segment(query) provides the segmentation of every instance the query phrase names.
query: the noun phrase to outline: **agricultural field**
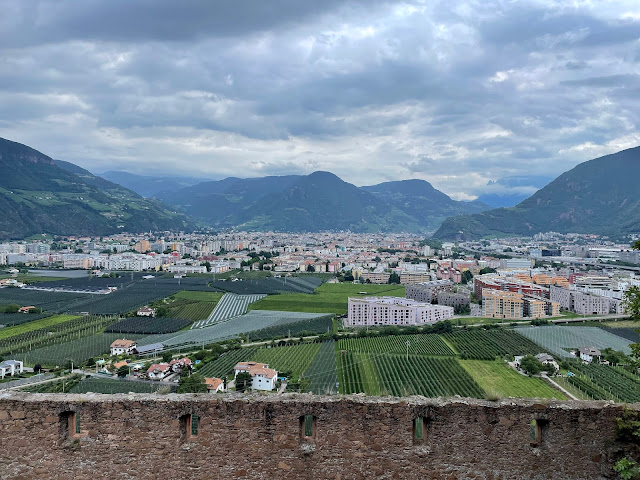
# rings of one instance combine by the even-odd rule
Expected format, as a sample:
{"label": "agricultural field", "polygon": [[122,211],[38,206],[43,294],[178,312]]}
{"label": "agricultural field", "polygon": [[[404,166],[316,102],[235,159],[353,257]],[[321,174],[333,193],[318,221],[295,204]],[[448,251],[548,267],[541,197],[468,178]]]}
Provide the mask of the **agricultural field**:
{"label": "agricultural field", "polygon": [[[57,315],[53,316],[48,316],[32,322],[19,324],[12,327],[8,327],[0,330],[0,340],[22,334],[48,327],[49,327],[76,319],[81,317],[70,315]],[[27,314],[23,316],[29,316]]]}
{"label": "agricultural field", "polygon": [[320,347],[320,343],[305,343],[300,345],[266,348],[262,348],[256,351],[249,359],[249,360],[268,364],[270,368],[283,372],[291,372],[292,378],[296,379],[305,371],[317,353]]}
{"label": "agricultural field", "polygon": [[332,340],[323,342],[307,368],[301,376],[309,381],[308,390],[316,394],[334,394],[338,393],[337,383],[338,383],[335,345]]}
{"label": "agricultural field", "polygon": [[258,330],[248,332],[247,335],[253,341],[265,340],[282,337],[291,337],[323,334],[332,332],[332,325],[333,317],[330,315],[322,315],[304,319],[299,319],[287,317],[283,319],[283,323],[279,323],[273,326]]}
{"label": "agricultural field", "polygon": [[357,338],[345,338],[340,340],[338,344],[338,349],[360,353],[386,353],[407,354],[407,341],[408,343],[408,354],[413,355],[444,356],[454,356],[455,354],[447,344],[443,341],[441,337],[435,334],[420,334],[416,335],[399,335],[375,337]]}
{"label": "agricultural field", "polygon": [[525,376],[517,372],[502,361],[460,360],[460,364],[473,378],[487,394],[487,398],[504,398],[508,397],[525,398],[536,398],[564,400],[568,398],[559,391],[553,388],[542,379]]}
{"label": "agricultural field", "polygon": [[571,370],[575,375],[566,377],[568,382],[577,388],[587,396],[595,400],[613,400],[618,402],[633,403],[640,402],[640,377],[620,367],[576,363]]}
{"label": "agricultural field", "polygon": [[[52,367],[66,365],[71,359],[77,364],[83,363],[89,358],[109,353],[109,347],[113,341],[124,336],[116,333],[98,333],[96,334],[75,339],[61,343],[35,349],[12,355],[12,358],[23,361],[27,365],[32,365],[39,363],[44,366],[48,366]],[[126,334],[126,338],[132,340],[136,340],[139,335]]]}
{"label": "agricultural field", "polygon": [[224,353],[217,359],[204,365],[198,369],[198,373],[206,377],[212,377],[223,378],[227,376],[233,377],[233,367],[239,362],[248,360],[256,352],[257,348],[254,347],[231,350]]}
{"label": "agricultural field", "polygon": [[180,291],[164,301],[165,305],[168,309],[171,317],[189,319],[195,321],[202,321],[207,319],[211,314],[222,297],[223,293],[217,292],[191,291]]}
{"label": "agricultural field", "polygon": [[257,301],[266,296],[262,294],[248,295],[238,295],[231,293],[226,293],[219,301],[216,306],[207,319],[194,323],[191,328],[201,328],[212,325],[216,323],[223,322],[232,318],[240,316],[247,312],[248,306],[252,303]]}
{"label": "agricultural field", "polygon": [[159,334],[176,332],[188,326],[191,322],[190,320],[179,318],[155,317],[128,317],[113,324],[105,329],[105,333],[116,333],[153,334]]}
{"label": "agricultural field", "polygon": [[12,326],[19,325],[37,320],[51,316],[50,314],[38,314],[30,313],[26,314],[20,313],[13,314],[0,314],[0,325],[4,325],[6,327]]}
{"label": "agricultural field", "polygon": [[590,346],[600,349],[609,348],[629,354],[630,350],[629,345],[633,342],[597,327],[540,326],[542,327],[523,327],[515,329],[517,332],[543,347],[547,352],[561,358],[572,358],[569,352],[572,349]]}
{"label": "agricultural field", "polygon": [[[607,327],[603,326],[602,329],[608,332],[618,336],[626,339],[634,343],[640,343],[640,337],[639,328],[634,328],[624,327],[620,328],[616,327]],[[2,322],[2,318],[0,315],[0,323]]]}
{"label": "agricultural field", "polygon": [[477,329],[473,330],[455,332],[442,335],[446,342],[450,344],[460,355],[464,359],[492,360],[506,356],[510,356],[532,354],[537,354],[542,352],[542,348],[538,345],[527,338],[520,335],[515,330],[505,329],[497,329],[485,330]]}
{"label": "agricultural field", "polygon": [[287,293],[276,295],[270,295],[250,306],[250,310],[268,310],[328,313],[341,315],[347,313],[348,298],[362,296],[392,296],[405,297],[405,287],[401,285],[348,284],[347,283],[331,284],[325,283],[318,287],[313,294]]}
{"label": "agricultural field", "polygon": [[34,393],[70,393],[70,389],[81,382],[82,375],[73,375],[73,376],[56,380],[39,383],[27,386],[18,390]]}
{"label": "agricultural field", "polygon": [[108,378],[91,377],[83,379],[69,390],[69,393],[87,393],[89,392],[107,394],[124,393],[134,392],[135,393],[154,393],[160,390],[170,389],[174,390],[178,387],[169,384],[160,382],[154,383],[141,382]]}

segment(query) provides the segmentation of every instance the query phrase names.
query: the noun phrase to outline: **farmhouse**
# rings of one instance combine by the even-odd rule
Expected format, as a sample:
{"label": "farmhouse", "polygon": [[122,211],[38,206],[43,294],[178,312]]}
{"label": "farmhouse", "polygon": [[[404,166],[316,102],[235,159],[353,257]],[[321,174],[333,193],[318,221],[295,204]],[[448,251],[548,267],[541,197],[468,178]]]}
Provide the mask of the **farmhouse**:
{"label": "farmhouse", "polygon": [[161,380],[165,378],[172,373],[170,365],[166,363],[161,363],[159,364],[155,364],[151,365],[147,371],[147,374],[150,380]]}
{"label": "farmhouse", "polygon": [[587,363],[592,363],[595,359],[599,361],[602,355],[600,351],[594,347],[582,347],[577,350],[577,352],[579,355],[580,359]]}
{"label": "farmhouse", "polygon": [[278,371],[269,368],[268,364],[264,364],[255,362],[239,362],[234,368],[234,379],[240,372],[248,372],[252,378],[252,389],[263,390],[269,391],[274,389]]}
{"label": "farmhouse", "polygon": [[145,306],[137,310],[137,316],[154,317],[155,317],[156,311],[154,308],[152,308]]}
{"label": "farmhouse", "polygon": [[211,393],[215,393],[224,391],[224,382],[222,379],[218,378],[205,378],[205,383],[207,387],[208,392]]}
{"label": "farmhouse", "polygon": [[190,371],[192,368],[192,362],[189,358],[183,357],[185,358],[171,360],[169,364],[172,372],[181,373],[185,368]]}
{"label": "farmhouse", "polygon": [[17,311],[20,313],[30,313],[31,311],[36,309],[36,307],[34,306],[23,306]]}
{"label": "farmhouse", "polygon": [[15,360],[7,360],[0,363],[0,379],[4,379],[6,375],[10,376],[20,375],[23,371],[23,362]]}
{"label": "farmhouse", "polygon": [[137,345],[136,341],[124,339],[118,339],[113,342],[110,347],[111,355],[130,354],[134,353]]}

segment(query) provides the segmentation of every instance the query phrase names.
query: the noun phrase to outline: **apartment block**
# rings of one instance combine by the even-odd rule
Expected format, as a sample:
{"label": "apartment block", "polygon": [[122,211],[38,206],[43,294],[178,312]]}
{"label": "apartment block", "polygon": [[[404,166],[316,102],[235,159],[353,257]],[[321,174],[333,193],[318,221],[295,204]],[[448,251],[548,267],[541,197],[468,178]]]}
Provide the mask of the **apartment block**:
{"label": "apartment block", "polygon": [[510,319],[522,319],[524,316],[524,301],[521,294],[512,292],[489,289],[484,289],[483,295],[482,313],[484,317]]}
{"label": "apartment block", "polygon": [[418,284],[406,286],[406,298],[412,299],[421,302],[430,303],[434,302],[437,298],[438,293],[443,292],[448,292],[453,293],[453,282],[449,280],[438,280],[434,281],[423,282]]}
{"label": "apartment block", "polygon": [[366,297],[364,298],[349,298],[348,305],[348,317],[344,325],[348,327],[393,325],[400,326],[431,324],[454,317],[454,307],[434,305],[398,297]]}

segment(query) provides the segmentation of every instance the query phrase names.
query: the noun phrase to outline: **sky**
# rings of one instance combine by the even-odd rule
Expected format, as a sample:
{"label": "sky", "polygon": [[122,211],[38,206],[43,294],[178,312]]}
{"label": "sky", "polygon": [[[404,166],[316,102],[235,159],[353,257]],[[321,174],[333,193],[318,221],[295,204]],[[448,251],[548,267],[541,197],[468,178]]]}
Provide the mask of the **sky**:
{"label": "sky", "polygon": [[115,169],[148,175],[167,174],[218,179],[229,176],[248,177],[329,171],[358,186],[411,178],[425,179],[457,200],[469,200],[485,194],[532,193],[546,181],[586,160],[640,145],[640,3],[636,0],[405,1],[363,1],[237,0],[230,2],[203,0],[0,0],[0,137],[24,143],[52,157],[75,163],[97,173]]}

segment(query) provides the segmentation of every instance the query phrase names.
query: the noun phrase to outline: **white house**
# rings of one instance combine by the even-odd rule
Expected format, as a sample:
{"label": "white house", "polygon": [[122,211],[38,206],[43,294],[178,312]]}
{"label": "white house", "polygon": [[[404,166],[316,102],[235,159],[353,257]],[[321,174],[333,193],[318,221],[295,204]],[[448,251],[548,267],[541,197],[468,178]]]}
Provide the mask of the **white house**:
{"label": "white house", "polygon": [[559,366],[558,364],[552,356],[546,353],[540,353],[535,356],[536,359],[541,362],[542,365],[551,369],[555,371],[559,370]]}
{"label": "white house", "polygon": [[218,378],[205,378],[205,383],[207,387],[209,393],[215,393],[224,391],[224,382],[222,379]]}
{"label": "white house", "polygon": [[270,391],[274,389],[277,378],[277,371],[269,368],[268,364],[264,364],[255,362],[239,362],[234,368],[234,379],[240,372],[248,372],[252,378],[252,389],[263,390]]}
{"label": "white house", "polygon": [[600,360],[602,355],[600,351],[594,347],[580,347],[578,351],[580,359],[587,363],[590,363],[595,360]]}
{"label": "white house", "polygon": [[192,362],[189,358],[185,357],[184,358],[171,360],[169,364],[172,372],[180,373],[185,369],[191,370],[192,366]]}
{"label": "white house", "polygon": [[0,363],[0,379],[4,379],[6,375],[7,376],[13,376],[21,374],[23,371],[23,362],[15,360],[7,360]]}
{"label": "white house", "polygon": [[156,311],[154,308],[150,308],[145,306],[137,310],[137,316],[154,317],[155,317]]}
{"label": "white house", "polygon": [[113,342],[110,347],[111,354],[112,356],[122,354],[133,354],[136,348],[137,344],[135,341],[124,339],[118,339]]}
{"label": "white house", "polygon": [[165,378],[172,373],[170,365],[166,363],[161,363],[159,364],[155,364],[151,365],[147,371],[147,374],[150,380],[161,380]]}

